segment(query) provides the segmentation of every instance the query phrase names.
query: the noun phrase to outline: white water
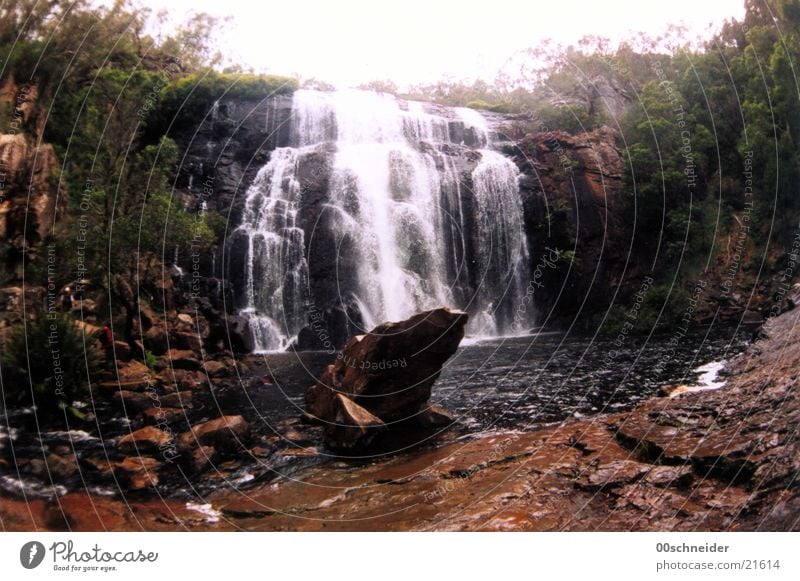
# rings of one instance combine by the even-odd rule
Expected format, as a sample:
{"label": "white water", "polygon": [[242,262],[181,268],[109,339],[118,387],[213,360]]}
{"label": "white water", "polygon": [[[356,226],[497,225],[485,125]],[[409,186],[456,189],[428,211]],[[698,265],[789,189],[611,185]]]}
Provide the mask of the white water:
{"label": "white water", "polygon": [[726,380],[719,380],[719,375],[726,365],[726,361],[713,361],[694,369],[694,373],[701,373],[694,384],[682,385],[675,389],[670,393],[670,397],[676,397],[682,394],[703,391],[720,389],[726,385]]}
{"label": "white water", "polygon": [[[355,300],[365,328],[382,321],[403,319],[420,310],[442,306],[464,308],[472,314],[469,332],[480,336],[519,331],[508,326],[499,313],[522,294],[526,271],[527,249],[522,226],[522,210],[518,192],[518,170],[512,161],[491,148],[490,130],[481,114],[471,109],[451,109],[452,119],[427,112],[423,103],[404,102],[387,95],[358,91],[323,92],[300,90],[293,95],[291,146],[276,148],[248,191],[241,229],[247,234],[246,303],[241,311],[250,317],[257,351],[281,350],[306,323],[310,300],[305,234],[297,222],[303,193],[297,172],[301,158],[317,151],[324,153],[335,143],[328,193],[336,239],[352,241],[348,262],[355,265]],[[461,134],[476,147],[469,147],[451,137],[453,127]],[[471,173],[463,173],[468,153],[477,161]],[[472,183],[472,192],[464,192],[465,180]],[[470,196],[470,209],[464,207],[465,194]]]}

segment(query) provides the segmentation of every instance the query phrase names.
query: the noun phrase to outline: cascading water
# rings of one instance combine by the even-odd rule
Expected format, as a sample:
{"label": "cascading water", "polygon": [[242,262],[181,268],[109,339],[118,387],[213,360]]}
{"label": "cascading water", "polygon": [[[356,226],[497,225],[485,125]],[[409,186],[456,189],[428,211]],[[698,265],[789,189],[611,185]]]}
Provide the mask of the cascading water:
{"label": "cascading water", "polygon": [[[291,144],[275,149],[248,191],[240,231],[247,239],[244,303],[240,311],[250,317],[257,352],[281,349],[309,322],[309,312],[327,307],[316,304],[310,286],[349,290],[339,299],[357,307],[359,324],[367,328],[382,321],[403,319],[420,310],[444,305],[466,309],[472,314],[470,334],[493,335],[523,330],[513,328],[511,314],[523,291],[528,256],[517,183],[518,171],[513,162],[492,148],[490,133],[483,115],[471,109],[437,109],[437,114],[428,113],[422,103],[402,101],[388,95],[359,91],[322,92],[301,90],[293,94]],[[331,280],[314,280],[313,256],[309,252],[311,241],[323,222],[346,257],[337,254],[335,274]],[[300,163],[312,155],[327,157],[327,187],[323,202],[300,219],[308,203]],[[324,222],[313,211],[330,213]]]}

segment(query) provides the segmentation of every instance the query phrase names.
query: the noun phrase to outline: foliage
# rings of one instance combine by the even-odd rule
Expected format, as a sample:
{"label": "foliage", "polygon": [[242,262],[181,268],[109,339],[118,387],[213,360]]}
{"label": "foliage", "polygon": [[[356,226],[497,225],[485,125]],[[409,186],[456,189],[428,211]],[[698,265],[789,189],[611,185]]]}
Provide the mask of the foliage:
{"label": "foliage", "polygon": [[158,362],[158,358],[155,354],[148,350],[146,350],[144,354],[144,362],[147,367],[152,371],[154,371]]}
{"label": "foliage", "polygon": [[614,304],[608,309],[607,313],[596,316],[596,327],[602,335],[641,335],[668,329],[676,329],[687,322],[683,320],[689,304],[690,296],[685,290],[668,284],[662,284],[649,287],[644,287],[630,305]]}
{"label": "foliage", "polygon": [[171,125],[197,125],[207,116],[211,114],[214,106],[221,98],[232,99],[255,99],[260,100],[278,94],[289,94],[298,88],[298,81],[292,78],[272,75],[228,74],[207,71],[183,76],[171,82],[163,89],[159,104],[148,119],[148,133],[159,135],[166,133]]}
{"label": "foliage", "polygon": [[83,399],[88,383],[99,371],[102,356],[96,345],[96,336],[85,335],[68,315],[52,312],[38,314],[35,319],[17,324],[9,333],[3,345],[2,362],[3,389],[6,402],[21,405],[36,405],[38,413],[45,416],[57,416],[67,411],[80,417],[79,411],[72,407],[74,401]]}

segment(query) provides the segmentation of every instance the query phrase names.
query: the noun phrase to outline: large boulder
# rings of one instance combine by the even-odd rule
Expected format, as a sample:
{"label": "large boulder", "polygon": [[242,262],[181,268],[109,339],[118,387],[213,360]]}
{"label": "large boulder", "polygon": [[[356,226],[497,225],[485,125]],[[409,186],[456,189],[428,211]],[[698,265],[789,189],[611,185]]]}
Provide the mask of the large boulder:
{"label": "large boulder", "polygon": [[211,446],[220,451],[234,451],[243,447],[250,434],[250,427],[248,423],[242,416],[223,416],[213,420],[193,425],[190,430],[182,434],[179,439],[179,448],[185,451],[201,446]]}
{"label": "large boulder", "polygon": [[404,321],[383,323],[367,334],[352,337],[338,356],[306,394],[306,404],[309,417],[325,424],[326,443],[333,448],[349,449],[366,446],[380,430],[405,427],[412,423],[429,425],[431,387],[441,372],[442,365],[456,350],[464,335],[468,315],[460,311],[440,308],[417,314]]}

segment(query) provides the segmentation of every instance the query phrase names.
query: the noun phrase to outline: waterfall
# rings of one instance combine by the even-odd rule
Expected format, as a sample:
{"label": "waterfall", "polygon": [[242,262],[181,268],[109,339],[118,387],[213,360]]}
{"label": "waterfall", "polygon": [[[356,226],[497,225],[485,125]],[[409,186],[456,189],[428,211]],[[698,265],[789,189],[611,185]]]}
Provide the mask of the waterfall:
{"label": "waterfall", "polygon": [[[513,310],[523,294],[528,257],[515,164],[492,147],[491,131],[481,113],[471,109],[449,109],[400,100],[388,95],[361,91],[324,92],[301,90],[293,94],[290,143],[275,149],[247,192],[240,232],[247,237],[242,312],[250,317],[257,352],[283,349],[308,322],[309,311],[330,308],[316,303],[313,288],[334,289],[341,300],[357,311],[354,321],[365,329],[380,321],[404,319],[417,311],[444,305],[466,309],[473,314],[470,334],[491,335],[520,331],[511,327]],[[306,185],[320,177],[304,175],[301,165],[315,156],[327,159],[325,199],[312,201]],[[335,246],[333,271],[310,252],[311,238],[320,235],[326,228]],[[331,280],[316,280],[320,271]]]}

